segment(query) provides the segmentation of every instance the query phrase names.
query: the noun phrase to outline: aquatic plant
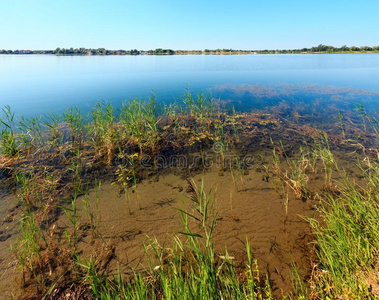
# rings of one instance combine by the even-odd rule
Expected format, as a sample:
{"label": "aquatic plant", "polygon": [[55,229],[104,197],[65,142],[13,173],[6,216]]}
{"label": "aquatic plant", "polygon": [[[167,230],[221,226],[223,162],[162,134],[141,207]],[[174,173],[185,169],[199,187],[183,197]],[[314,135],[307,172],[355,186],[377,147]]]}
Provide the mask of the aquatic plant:
{"label": "aquatic plant", "polygon": [[6,106],[2,109],[3,113],[3,117],[0,121],[2,126],[0,135],[1,141],[0,147],[1,151],[2,154],[8,157],[14,157],[18,152],[18,145],[16,141],[15,131],[16,129],[15,127],[14,112],[12,112],[10,106]]}
{"label": "aquatic plant", "polygon": [[154,151],[159,140],[158,130],[157,125],[159,120],[156,113],[157,108],[155,95],[149,98],[149,102],[143,102],[137,98],[128,102],[123,103],[120,115],[120,121],[122,128],[121,134],[124,136],[129,144],[137,146],[142,157],[145,147],[146,147]]}
{"label": "aquatic plant", "polygon": [[[289,200],[288,195],[288,191],[285,190],[285,187],[289,187],[295,195],[297,199],[305,200],[310,196],[310,192],[308,188],[308,182],[309,178],[306,173],[307,170],[311,165],[309,157],[309,152],[305,151],[301,146],[300,149],[300,155],[295,158],[288,157],[285,153],[284,147],[281,142],[279,149],[285,158],[286,166],[284,169],[281,165],[279,155],[277,154],[277,150],[274,145],[273,152],[273,162],[272,171],[283,184],[274,179],[273,182],[276,189],[279,194],[284,200],[284,205],[286,213],[287,215],[288,211],[288,206]],[[272,139],[271,141],[272,145],[273,143]]]}
{"label": "aquatic plant", "polygon": [[44,141],[42,134],[42,125],[41,118],[37,117],[27,118],[21,117],[18,128],[19,128],[19,133],[20,147],[28,152],[39,147],[43,147]]}
{"label": "aquatic plant", "polygon": [[232,106],[230,117],[230,120],[229,120],[232,126],[233,131],[233,135],[234,135],[236,141],[238,142],[240,141],[239,134],[239,129],[238,114],[237,116],[235,108],[236,107]]}
{"label": "aquatic plant", "polygon": [[219,155],[220,159],[220,169],[223,170],[225,169],[225,154],[228,149],[229,144],[224,131],[224,126],[223,122],[220,117],[216,120],[215,119],[215,124],[214,139],[213,137],[214,143],[213,150]]}
{"label": "aquatic plant", "polygon": [[304,283],[299,271],[298,268],[295,263],[292,263],[291,274],[291,279],[293,290],[293,296],[297,299],[302,300],[309,299],[309,295],[307,287]]}
{"label": "aquatic plant", "polygon": [[55,225],[50,227],[53,215],[53,207],[52,198],[56,196],[56,179],[45,169],[43,173],[36,176],[31,172],[27,173],[22,173],[17,176],[17,182],[19,186],[19,192],[17,197],[23,210],[22,218],[20,220],[20,234],[17,238],[12,248],[12,251],[17,260],[19,269],[22,269],[24,284],[30,281],[35,282],[38,294],[45,294],[51,282],[53,274],[58,273],[57,276],[62,276],[54,268],[66,265],[70,262],[64,254],[64,249],[56,240],[54,234]]}
{"label": "aquatic plant", "polygon": [[63,118],[65,122],[69,125],[70,132],[72,141],[76,147],[81,147],[83,142],[84,134],[84,128],[85,124],[84,117],[81,113],[80,108],[70,108],[63,113]]}
{"label": "aquatic plant", "polygon": [[92,111],[92,122],[88,124],[89,127],[90,137],[94,145],[96,153],[98,150],[100,153],[105,152],[105,156],[107,157],[107,163],[110,165],[112,161],[114,150],[116,147],[115,143],[116,139],[116,132],[114,122],[114,110],[112,105],[104,102],[97,102],[96,106]]}
{"label": "aquatic plant", "polygon": [[321,161],[322,162],[326,188],[330,189],[332,186],[332,177],[333,171],[336,165],[334,158],[334,156],[331,151],[330,148],[328,136],[326,134],[322,135],[321,134],[319,141],[315,141],[314,157],[320,159]]}
{"label": "aquatic plant", "polygon": [[[129,185],[132,183],[134,188],[137,188],[136,165],[136,161],[138,158],[138,153],[127,155],[123,157],[120,153],[119,158],[125,159],[124,163],[118,165],[115,171],[116,181],[111,184],[119,183],[122,187],[121,193],[124,194],[125,199],[128,206],[129,214],[132,214],[130,203]],[[140,208],[141,210],[140,201],[139,203]]]}
{"label": "aquatic plant", "polygon": [[45,119],[44,124],[47,129],[49,133],[49,135],[47,139],[48,143],[52,146],[58,146],[62,144],[64,138],[64,134],[61,132],[60,127],[60,123],[61,119],[59,115],[49,114],[51,115],[45,115]]}
{"label": "aquatic plant", "polygon": [[93,238],[101,236],[100,235],[100,227],[101,223],[100,221],[99,200],[99,191],[101,188],[101,181],[95,183],[95,208],[91,203],[91,199],[88,191],[87,191],[82,200],[84,212],[87,218],[87,225],[91,231],[92,232],[92,236]]}
{"label": "aquatic plant", "polygon": [[[231,174],[233,181],[235,187],[237,191],[243,191],[244,187],[244,183],[245,167],[243,159],[242,159],[237,155],[236,154],[233,156],[233,160],[230,164],[230,168]],[[237,184],[234,175],[234,171],[236,168],[238,175],[240,183],[240,187],[239,188]]]}

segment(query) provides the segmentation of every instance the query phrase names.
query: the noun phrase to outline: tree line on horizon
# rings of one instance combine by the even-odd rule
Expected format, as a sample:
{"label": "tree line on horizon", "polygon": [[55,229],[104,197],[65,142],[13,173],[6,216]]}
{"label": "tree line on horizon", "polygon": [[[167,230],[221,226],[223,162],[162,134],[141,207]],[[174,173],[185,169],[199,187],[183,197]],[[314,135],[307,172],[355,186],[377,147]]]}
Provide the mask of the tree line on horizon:
{"label": "tree line on horizon", "polygon": [[224,49],[212,49],[196,50],[175,50],[158,48],[154,50],[139,50],[135,49],[127,50],[119,49],[121,50],[111,50],[103,48],[91,49],[93,48],[57,48],[54,50],[0,50],[0,54],[43,54],[66,55],[173,55],[196,54],[275,54],[298,53],[343,53],[366,52],[379,52],[379,46],[360,46],[362,47],[352,46],[349,47],[345,45],[338,47],[330,46],[321,44],[312,48],[272,50],[264,49],[266,50],[246,50]]}

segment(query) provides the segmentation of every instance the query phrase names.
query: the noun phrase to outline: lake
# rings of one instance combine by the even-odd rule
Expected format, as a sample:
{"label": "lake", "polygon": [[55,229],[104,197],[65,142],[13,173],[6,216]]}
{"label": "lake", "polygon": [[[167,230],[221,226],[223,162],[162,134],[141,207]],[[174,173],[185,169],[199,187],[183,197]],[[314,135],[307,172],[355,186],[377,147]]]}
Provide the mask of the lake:
{"label": "lake", "polygon": [[154,90],[158,100],[168,102],[180,100],[189,85],[194,94],[203,91],[206,95],[212,93],[212,97],[233,101],[241,109],[260,108],[284,100],[308,99],[309,100],[323,98],[329,100],[335,97],[345,97],[352,103],[365,100],[374,110],[377,106],[379,86],[379,54],[314,54],[292,55],[245,55],[223,56],[212,55],[164,56],[65,56],[43,55],[0,55],[0,106],[10,105],[17,115],[29,116],[61,112],[68,107],[76,106],[87,112],[98,99],[114,103],[116,107],[123,101],[136,97],[147,99]]}

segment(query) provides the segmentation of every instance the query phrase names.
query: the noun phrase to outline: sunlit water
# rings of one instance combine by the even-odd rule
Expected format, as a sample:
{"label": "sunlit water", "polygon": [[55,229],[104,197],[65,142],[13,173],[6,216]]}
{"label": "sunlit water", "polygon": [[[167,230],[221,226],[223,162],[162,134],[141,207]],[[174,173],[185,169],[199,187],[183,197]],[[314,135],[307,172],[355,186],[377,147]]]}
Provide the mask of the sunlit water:
{"label": "sunlit water", "polygon": [[181,99],[188,85],[195,94],[201,91],[208,95],[212,92],[212,97],[235,101],[237,107],[241,109],[261,108],[285,100],[295,101],[299,99],[312,101],[321,98],[332,100],[343,96],[352,103],[366,100],[371,108],[375,109],[378,97],[379,85],[379,54],[354,54],[306,55],[258,55],[224,56],[67,56],[41,55],[0,55],[0,106],[10,105],[17,115],[27,116],[61,112],[68,107],[76,106],[81,108],[84,112],[89,110],[98,99],[114,103],[116,107],[123,101],[137,97],[147,99],[154,90],[158,100],[168,102]]}

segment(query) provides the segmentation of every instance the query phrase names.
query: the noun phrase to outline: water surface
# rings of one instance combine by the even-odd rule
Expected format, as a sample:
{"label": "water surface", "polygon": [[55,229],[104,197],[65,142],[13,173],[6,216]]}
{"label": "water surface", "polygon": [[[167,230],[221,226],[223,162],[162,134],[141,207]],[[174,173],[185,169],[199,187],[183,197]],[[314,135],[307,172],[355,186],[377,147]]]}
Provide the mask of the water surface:
{"label": "water surface", "polygon": [[[87,112],[96,100],[103,100],[111,102],[118,106],[121,102],[135,97],[148,98],[154,90],[159,101],[168,102],[180,99],[188,85],[195,94],[201,91],[208,93],[212,92],[213,97],[224,99],[238,100],[240,108],[251,108],[264,106],[265,101],[270,104],[284,99],[317,98],[317,89],[320,89],[322,97],[330,97],[341,94],[350,96],[356,94],[350,101],[373,100],[378,99],[379,83],[379,54],[306,54],[304,55],[267,55],[203,56],[199,55],[177,56],[65,56],[43,55],[0,55],[0,106],[9,105],[20,115],[38,115],[55,112],[60,113],[67,107],[78,106]],[[258,86],[268,91],[277,90],[281,97],[274,96],[269,91],[265,97],[255,94]],[[286,86],[292,91],[296,90],[296,97],[287,95],[283,91]],[[309,92],[310,88],[313,90],[311,98]]]}

